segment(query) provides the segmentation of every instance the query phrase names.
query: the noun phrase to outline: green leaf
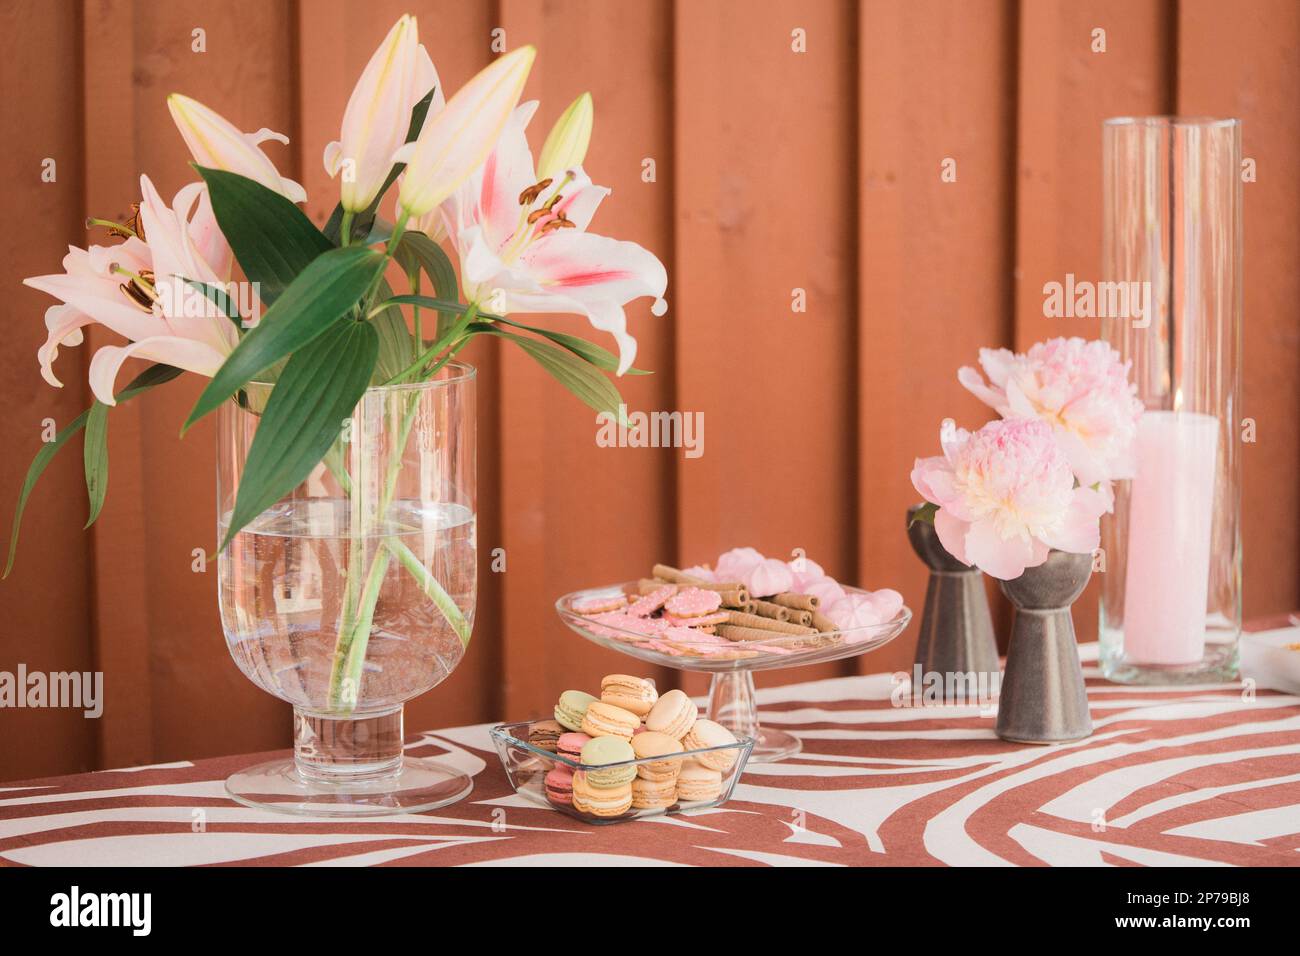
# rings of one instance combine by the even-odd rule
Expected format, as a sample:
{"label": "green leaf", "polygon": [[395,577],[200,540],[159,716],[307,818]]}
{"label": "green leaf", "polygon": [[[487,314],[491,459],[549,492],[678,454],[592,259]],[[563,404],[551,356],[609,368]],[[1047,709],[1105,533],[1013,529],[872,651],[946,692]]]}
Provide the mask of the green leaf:
{"label": "green leaf", "polygon": [[[603,371],[614,373],[618,367],[618,358],[602,347],[576,336],[548,329],[527,325],[498,316],[495,320],[540,335],[562,346]],[[625,375],[648,375],[654,372],[637,368],[629,368]]]}
{"label": "green leaf", "polygon": [[[351,241],[361,239],[369,234],[382,198],[400,174],[405,169],[405,164],[394,164],[375,198],[367,209],[355,215],[351,225]],[[413,108],[405,142],[412,142],[419,133],[436,89],[431,89]],[[333,210],[324,230],[324,234],[329,242],[339,246],[343,214],[343,209],[340,203]]]}
{"label": "green leaf", "polygon": [[938,510],[938,505],[930,502],[927,502],[922,505],[912,514],[908,524],[909,529],[915,523],[920,522],[933,524],[935,515]]}
{"label": "green leaf", "polygon": [[215,304],[235,326],[238,331],[245,331],[236,305],[226,289],[199,281],[182,277],[185,283],[203,293],[205,297]]}
{"label": "green leaf", "polygon": [[[444,250],[424,233],[415,231],[404,233],[394,254],[408,276],[418,269],[425,271],[432,282],[438,299],[454,302],[458,299],[459,290],[454,268]],[[454,312],[450,310],[440,310],[436,334],[441,335],[454,319]]]}
{"label": "green leaf", "polygon": [[207,184],[216,219],[236,258],[248,279],[257,284],[257,292],[263,304],[269,308],[285,291],[308,265],[335,245],[321,233],[300,209],[285,197],[248,178],[224,171],[195,166]]}
{"label": "green leaf", "polygon": [[366,292],[382,270],[386,261],[383,253],[363,247],[346,247],[327,251],[319,256],[299,275],[261,319],[260,323],[239,342],[200,396],[183,428],[187,429],[269,366],[310,343],[349,311]]}
{"label": "green leaf", "polygon": [[371,323],[349,319],[339,320],[311,344],[294,353],[286,365],[262,415],[243,470],[229,527],[220,548],[224,549],[235,534],[308,477],[329,450],[369,384],[378,354],[378,335]]}
{"label": "green leaf", "polygon": [[594,367],[566,350],[547,343],[498,329],[490,329],[485,331],[510,340],[518,345],[544,369],[580,400],[596,411],[618,416],[623,402],[619,391],[609,379]]}
{"label": "green leaf", "polygon": [[[379,337],[379,351],[373,384],[382,384],[405,368],[413,352],[412,337],[400,308],[393,306],[371,314],[370,322],[375,327]],[[378,297],[382,299],[391,297],[393,290],[385,278],[378,285]]]}
{"label": "green leaf", "polygon": [[84,445],[84,468],[89,504],[89,517],[83,529],[88,528],[97,520],[106,496],[108,473],[107,420],[109,407],[97,399],[88,412]]}
{"label": "green leaf", "polygon": [[[22,520],[28,499],[38,480],[58,451],[67,441],[85,427],[92,410],[87,410],[58,432],[54,440],[43,445],[34,458],[30,466],[19,496],[12,527],[6,566],[0,578],[7,578],[14,565]],[[180,375],[182,370],[167,365],[154,365],[144,371],[115,396],[118,403],[122,403],[151,388],[171,380]]]}

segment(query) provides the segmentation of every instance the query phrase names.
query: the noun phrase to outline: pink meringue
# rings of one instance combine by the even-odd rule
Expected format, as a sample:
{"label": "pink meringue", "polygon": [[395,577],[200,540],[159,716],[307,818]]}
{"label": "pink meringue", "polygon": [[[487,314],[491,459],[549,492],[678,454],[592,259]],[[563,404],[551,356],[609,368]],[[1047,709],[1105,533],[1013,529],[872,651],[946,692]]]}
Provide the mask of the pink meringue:
{"label": "pink meringue", "polygon": [[788,564],[793,576],[793,590],[798,593],[808,593],[804,586],[828,577],[820,564],[805,556],[791,560]]}
{"label": "pink meringue", "polygon": [[821,607],[827,607],[836,603],[845,597],[846,593],[842,586],[832,578],[823,576],[819,579],[808,581],[801,586],[797,580],[793,590],[798,593],[818,597]]}
{"label": "pink meringue", "polygon": [[778,559],[765,559],[752,569],[743,580],[752,596],[758,597],[769,596],[791,590],[793,583],[793,575],[786,563]]}
{"label": "pink meringue", "polygon": [[764,556],[754,548],[742,547],[730,550],[720,555],[714,566],[715,581],[744,581],[752,569],[764,560]]}
{"label": "pink meringue", "polygon": [[882,623],[893,620],[897,615],[903,606],[903,596],[895,590],[886,588],[871,592],[867,596],[867,600],[878,615]]}
{"label": "pink meringue", "polygon": [[682,569],[682,573],[702,581],[712,582],[716,582],[715,572],[707,566],[703,565],[697,565],[691,567]]}
{"label": "pink meringue", "polygon": [[823,613],[842,631],[871,627],[883,623],[879,612],[866,594],[846,594],[844,598],[825,609]]}

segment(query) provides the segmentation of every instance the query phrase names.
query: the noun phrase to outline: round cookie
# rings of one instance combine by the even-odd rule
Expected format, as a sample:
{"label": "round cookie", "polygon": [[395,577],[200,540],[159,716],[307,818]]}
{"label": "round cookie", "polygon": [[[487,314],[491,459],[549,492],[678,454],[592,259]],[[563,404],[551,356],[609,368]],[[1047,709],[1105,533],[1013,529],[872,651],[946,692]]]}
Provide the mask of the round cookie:
{"label": "round cookie", "polygon": [[528,742],[533,746],[551,753],[555,752],[558,738],[564,733],[564,729],[557,721],[551,720],[534,721],[529,727]]}
{"label": "round cookie", "polygon": [[570,732],[562,735],[557,739],[556,755],[579,763],[583,748],[592,738],[587,734],[579,732]]}
{"label": "round cookie", "polygon": [[631,783],[632,809],[665,809],[672,806],[677,801],[675,779],[661,780],[651,780],[639,777]]}
{"label": "round cookie", "polygon": [[722,781],[720,772],[705,766],[694,760],[686,760],[677,778],[676,791],[678,800],[684,802],[705,802],[717,800],[721,793]]}
{"label": "round cookie", "polygon": [[588,706],[597,699],[588,693],[576,690],[567,690],[560,697],[554,709],[554,717],[556,721],[569,731],[580,731]]}
{"label": "round cookie", "polygon": [[[687,750],[703,750],[710,748],[736,744],[737,740],[730,730],[711,720],[702,718],[697,720],[691,729],[687,732],[682,741],[683,748]],[[720,772],[730,771],[737,758],[736,749],[724,749],[691,755],[693,759],[704,766]]]}
{"label": "round cookie", "polygon": [[613,674],[602,678],[600,700],[625,710],[643,718],[647,715],[658,698],[658,692],[651,681],[629,675]]}
{"label": "round cookie", "polygon": [[[614,736],[593,737],[582,749],[581,761],[584,766],[584,776],[593,789],[608,789],[620,787],[630,783],[637,773],[636,766],[625,762],[635,760],[634,750],[625,738]],[[606,768],[607,764],[618,764]]]}
{"label": "round cookie", "polygon": [[544,788],[547,799],[554,804],[563,805],[572,805],[574,773],[565,767],[556,767],[549,771],[544,777]]}
{"label": "round cookie", "polygon": [[580,729],[593,737],[614,736],[630,739],[641,722],[637,715],[617,706],[599,701],[594,701],[588,707],[582,721]]}
{"label": "round cookie", "polygon": [[627,784],[614,788],[593,788],[584,771],[574,774],[573,787],[573,807],[580,812],[603,818],[621,816],[631,808],[632,797],[631,786]]}
{"label": "round cookie", "polygon": [[673,689],[662,695],[648,714],[645,722],[648,730],[659,732],[680,740],[688,732],[698,716],[698,710],[695,704],[682,690]]}
{"label": "round cookie", "polygon": [[631,745],[638,759],[661,757],[666,758],[637,764],[637,775],[643,779],[657,781],[673,781],[681,769],[682,759],[679,755],[683,749],[678,740],[666,734],[647,730],[633,737]]}

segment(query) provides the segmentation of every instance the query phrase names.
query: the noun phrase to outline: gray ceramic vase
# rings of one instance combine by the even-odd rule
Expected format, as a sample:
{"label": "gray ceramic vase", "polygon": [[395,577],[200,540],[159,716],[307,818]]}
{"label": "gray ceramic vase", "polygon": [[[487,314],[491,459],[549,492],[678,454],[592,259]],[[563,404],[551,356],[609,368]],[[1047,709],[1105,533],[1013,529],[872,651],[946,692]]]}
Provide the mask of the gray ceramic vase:
{"label": "gray ceramic vase", "polygon": [[[921,504],[908,509],[908,537],[915,551],[930,571],[915,658],[915,662],[923,674],[944,674],[944,703],[974,703],[976,689],[997,689],[1000,674],[999,657],[982,572],[960,562],[943,548],[931,522],[911,520]],[[952,694],[956,680],[963,680],[968,690],[964,696]],[[948,675],[965,675],[961,678],[948,679]]]}
{"label": "gray ceramic vase", "polygon": [[996,732],[1003,739],[1016,742],[1046,744],[1077,740],[1091,735],[1092,726],[1070,609],[1086,585],[1092,571],[1093,555],[1053,551],[1043,565],[1027,569],[1015,580],[1001,582],[1001,589],[1014,605],[1011,635],[1000,693]]}

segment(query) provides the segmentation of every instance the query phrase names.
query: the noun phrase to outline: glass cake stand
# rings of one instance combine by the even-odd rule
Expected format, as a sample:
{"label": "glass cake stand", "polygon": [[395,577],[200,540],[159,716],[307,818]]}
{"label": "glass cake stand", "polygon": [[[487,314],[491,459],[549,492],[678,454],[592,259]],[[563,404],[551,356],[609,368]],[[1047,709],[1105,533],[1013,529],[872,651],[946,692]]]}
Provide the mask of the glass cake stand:
{"label": "glass cake stand", "polygon": [[[755,741],[750,762],[774,762],[798,753],[802,746],[798,736],[759,726],[753,677],[754,671],[817,664],[853,657],[875,650],[899,635],[911,620],[912,612],[905,605],[892,620],[880,624],[812,635],[775,635],[761,642],[720,642],[713,635],[701,635],[699,642],[654,636],[600,622],[573,610],[574,603],[585,599],[623,595],[634,601],[639,595],[636,581],[569,593],[556,602],[557,613],[572,630],[593,643],[655,665],[712,674],[707,711],[709,718],[731,729],[738,736],[752,737]],[[866,594],[859,589],[846,587],[845,592]]]}

